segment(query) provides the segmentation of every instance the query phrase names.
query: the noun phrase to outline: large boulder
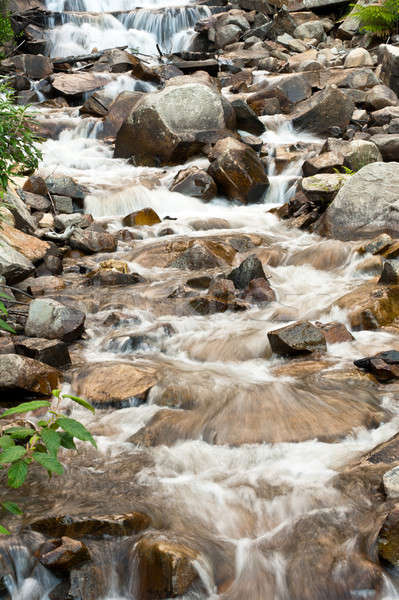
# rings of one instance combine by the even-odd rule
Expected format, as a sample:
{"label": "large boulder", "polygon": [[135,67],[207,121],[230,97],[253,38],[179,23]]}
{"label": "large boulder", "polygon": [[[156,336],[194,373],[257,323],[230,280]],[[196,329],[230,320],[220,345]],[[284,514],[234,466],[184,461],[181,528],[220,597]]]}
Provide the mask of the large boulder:
{"label": "large boulder", "polygon": [[388,162],[393,161],[399,161],[399,134],[377,134],[370,139],[378,148],[382,156],[383,160]]}
{"label": "large boulder", "polygon": [[234,126],[234,113],[232,107],[219,93],[211,83],[209,76],[200,76],[177,77],[170,80],[165,88],[157,92],[145,94],[133,108],[117,135],[114,156],[118,158],[131,158],[136,165],[158,166],[164,164],[177,164],[194,154],[207,142],[206,132],[223,130]]}
{"label": "large boulder", "polygon": [[220,191],[230,199],[246,204],[260,202],[269,185],[268,178],[263,164],[254,150],[232,137],[228,137],[218,141],[215,146],[212,152],[213,161],[211,162],[208,172],[216,182]]}
{"label": "large boulder", "polygon": [[319,227],[319,231],[331,237],[345,240],[372,237],[381,233],[389,233],[395,236],[399,235],[399,218],[398,214],[399,198],[399,163],[388,163],[376,162],[366,165],[359,172],[348,178],[325,213]]}
{"label": "large boulder", "polygon": [[[27,357],[14,354],[2,354],[0,357],[0,386],[1,398],[5,400],[13,400],[13,394],[28,393],[38,395],[50,395],[52,390],[58,388],[59,378],[59,372],[52,367]],[[4,392],[8,393],[3,395]]]}
{"label": "large boulder", "polygon": [[292,120],[294,127],[301,129],[305,129],[321,135],[329,133],[332,127],[337,127],[344,132],[350,121],[355,106],[351,97],[334,86],[329,86],[324,90],[316,93],[308,99],[298,104]]}
{"label": "large boulder", "polygon": [[26,336],[50,339],[60,339],[66,342],[71,342],[81,337],[84,329],[85,315],[79,309],[72,308],[52,299],[43,299],[39,298],[32,301],[29,306],[28,317],[25,328]]}
{"label": "large boulder", "polygon": [[382,61],[381,78],[384,83],[388,86],[399,96],[399,48],[396,46],[390,45],[387,45],[380,47],[382,50]]}

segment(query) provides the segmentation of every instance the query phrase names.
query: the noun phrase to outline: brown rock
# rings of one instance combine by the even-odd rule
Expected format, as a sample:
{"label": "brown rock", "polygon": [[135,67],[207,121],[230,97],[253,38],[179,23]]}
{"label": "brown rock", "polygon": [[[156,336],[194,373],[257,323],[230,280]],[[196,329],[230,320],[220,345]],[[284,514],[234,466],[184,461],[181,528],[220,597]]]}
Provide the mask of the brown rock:
{"label": "brown rock", "polygon": [[141,600],[165,599],[184,595],[194,581],[198,578],[198,574],[193,564],[197,557],[197,553],[185,545],[153,535],[141,539],[136,546],[135,551],[138,563],[139,583],[139,596]]}
{"label": "brown rock", "polygon": [[25,182],[22,189],[27,192],[47,197],[48,193],[47,186],[45,180],[39,176],[31,175]]}
{"label": "brown rock", "polygon": [[99,515],[91,516],[67,515],[46,517],[37,519],[30,524],[29,528],[44,534],[58,537],[67,536],[74,539],[78,539],[85,536],[100,538],[104,536],[124,536],[137,533],[149,527],[150,523],[150,518],[145,514],[138,512],[132,512],[127,514],[117,515]]}
{"label": "brown rock", "polygon": [[269,183],[264,166],[257,155],[254,150],[232,137],[229,137],[217,142],[212,153],[214,159],[211,163],[208,172],[216,182],[220,191],[230,199],[239,201],[245,204],[260,202],[269,185]]}
{"label": "brown rock", "polygon": [[262,278],[258,278],[250,281],[246,289],[244,289],[240,297],[244,300],[250,303],[258,304],[262,304],[272,302],[276,300],[275,294],[269,283],[266,279]]}
{"label": "brown rock", "polygon": [[100,252],[114,252],[117,247],[117,243],[113,235],[109,233],[86,229],[75,228],[69,240],[71,248],[80,250],[88,254]]}
{"label": "brown rock", "polygon": [[84,93],[92,91],[102,87],[109,83],[109,77],[100,73],[88,72],[77,72],[75,73],[64,73],[55,75],[52,82],[52,86],[56,91],[68,96],[80,95]]}
{"label": "brown rock", "polygon": [[57,368],[64,367],[72,363],[67,346],[64,342],[57,340],[50,340],[38,338],[24,338],[18,337],[15,341],[15,352],[20,355],[28,357]]}
{"label": "brown rock", "polygon": [[[45,552],[40,555],[39,560],[41,564],[47,568],[63,571],[69,571],[71,568],[76,567],[90,560],[90,554],[85,544],[79,541],[64,536],[60,539],[49,542]],[[49,546],[53,548],[48,549]]]}
{"label": "brown rock", "polygon": [[324,90],[316,93],[308,99],[298,104],[293,119],[293,124],[296,128],[305,129],[320,134],[325,134],[329,132],[332,127],[339,127],[343,132],[349,124],[355,106],[352,99],[337,88],[329,86]]}
{"label": "brown rock", "polygon": [[205,171],[195,166],[179,171],[175,177],[169,190],[193,197],[199,198],[206,201],[211,199],[217,195],[217,187],[212,177]]}
{"label": "brown rock", "polygon": [[43,276],[36,278],[30,278],[29,281],[25,280],[26,289],[33,297],[37,297],[51,294],[56,293],[65,288],[65,284],[64,280],[60,277],[53,276],[49,275],[50,276]]}
{"label": "brown rock", "polygon": [[[136,399],[141,400],[145,400],[150,389],[154,386],[157,381],[156,369],[148,367],[139,367],[129,363],[120,362],[116,363],[109,362],[109,363],[89,365],[90,366],[75,373],[73,379],[73,388],[75,393],[85,398],[94,404],[101,407],[112,406],[121,406],[128,405]],[[106,380],[107,385],[103,386]]]}
{"label": "brown rock", "polygon": [[47,56],[26,54],[19,54],[21,55],[14,56],[1,61],[1,67],[8,71],[20,73],[24,73],[28,78],[37,80],[46,78],[53,73],[53,65],[51,60]]}
{"label": "brown rock", "polygon": [[355,339],[352,335],[347,329],[344,324],[338,322],[334,322],[322,324],[317,322],[315,325],[320,328],[324,335],[327,344],[341,343],[349,341],[353,341]]}
{"label": "brown rock", "polygon": [[109,107],[106,117],[104,120],[103,131],[103,136],[115,138],[124,121],[143,95],[143,92],[131,91],[123,91],[113,101]]}
{"label": "brown rock", "polygon": [[387,516],[379,533],[378,538],[378,554],[380,559],[385,563],[393,567],[399,567],[399,507],[397,504]]}
{"label": "brown rock", "polygon": [[353,330],[372,330],[385,325],[391,324],[399,314],[399,286],[394,285],[378,286],[373,282],[366,282],[336,301],[334,305],[349,311],[348,315],[350,324]]}
{"label": "brown rock", "polygon": [[187,270],[192,270],[213,269],[222,266],[220,259],[205,245],[199,242],[194,244],[182,253],[168,265],[171,268],[175,268]]}
{"label": "brown rock", "polygon": [[15,354],[2,354],[0,357],[0,391],[9,393],[12,392],[28,392],[45,396],[50,395],[52,390],[58,387],[60,375],[56,369],[35,360]]}
{"label": "brown rock", "polygon": [[0,232],[0,238],[7,242],[8,244],[29,260],[33,262],[36,262],[44,258],[50,247],[49,243],[41,240],[35,237],[25,233],[11,226],[4,222],[2,222]]}
{"label": "brown rock", "polygon": [[155,211],[151,208],[145,208],[138,211],[131,213],[123,218],[122,223],[125,227],[146,226],[151,226],[157,224],[161,222],[161,220]]}

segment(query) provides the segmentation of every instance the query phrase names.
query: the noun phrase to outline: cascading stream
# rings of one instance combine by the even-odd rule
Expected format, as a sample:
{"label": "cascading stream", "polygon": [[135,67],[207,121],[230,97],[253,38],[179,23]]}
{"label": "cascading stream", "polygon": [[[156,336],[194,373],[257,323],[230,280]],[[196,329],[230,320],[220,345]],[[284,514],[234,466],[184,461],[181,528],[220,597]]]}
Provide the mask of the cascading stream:
{"label": "cascading stream", "polygon": [[[262,139],[270,146],[269,173],[270,187],[261,205],[236,206],[219,197],[209,203],[169,191],[169,184],[182,165],[163,169],[131,166],[127,161],[112,158],[112,148],[102,141],[102,121],[79,118],[78,109],[53,112],[42,108],[44,118],[64,119],[69,125],[57,139],[44,142],[41,175],[69,175],[90,189],[83,208],[112,231],[120,230],[121,216],[151,206],[165,221],[139,230],[143,239],[131,244],[121,241],[116,252],[105,257],[126,262],[130,271],[145,276],[146,282],[136,286],[99,288],[75,287],[73,266],[94,268],[102,257],[70,259],[65,296],[87,312],[86,339],[74,348],[74,367],[120,362],[154,368],[160,376],[144,405],[135,398],[116,410],[100,409],[91,417],[75,407],[67,407],[95,434],[99,452],[82,448],[78,455],[65,460],[66,472],[62,478],[32,482],[28,505],[21,491],[12,497],[24,507],[28,520],[47,514],[123,514],[137,508],[152,515],[155,529],[170,534],[198,550],[196,584],[179,600],[301,600],[373,598],[372,562],[366,558],[360,534],[369,540],[381,515],[373,506],[368,483],[356,469],[359,458],[394,435],[399,428],[399,408],[395,386],[383,394],[368,382],[358,380],[351,370],[353,359],[399,345],[390,331],[354,331],[355,341],[329,345],[327,354],[295,369],[288,360],[272,356],[266,333],[288,322],[305,319],[324,322],[338,320],[350,327],[346,311],[333,306],[334,301],[366,281],[354,244],[325,239],[287,227],[268,210],[292,197],[304,158],[279,170],[275,155],[279,147],[321,144],[319,139],[294,129],[282,116],[264,119],[267,129]],[[186,46],[194,23],[210,13],[207,8],[152,2],[137,4],[129,0],[48,0],[47,9],[62,14],[62,23],[49,32],[50,55],[63,56],[123,45],[154,55],[156,42],[166,51]],[[170,224],[168,239],[179,244],[189,239],[244,240],[248,253],[258,251],[257,240],[263,242],[259,255],[266,265],[277,301],[242,312],[192,316],[173,304],[175,290],[186,284],[187,274],[167,265],[162,230]],[[13,600],[47,600],[57,581],[32,556],[42,540],[38,533],[0,544],[0,564],[6,575],[2,582]],[[138,600],[135,544],[140,536],[91,542],[90,547],[100,574],[97,600]],[[107,84],[109,95],[136,88],[137,82],[125,74]],[[380,583],[384,600],[399,598],[394,579],[384,574]],[[209,166],[207,158],[195,158],[188,165]],[[192,222],[209,220],[209,228],[197,230]],[[65,385],[65,391],[75,392],[73,381]]]}

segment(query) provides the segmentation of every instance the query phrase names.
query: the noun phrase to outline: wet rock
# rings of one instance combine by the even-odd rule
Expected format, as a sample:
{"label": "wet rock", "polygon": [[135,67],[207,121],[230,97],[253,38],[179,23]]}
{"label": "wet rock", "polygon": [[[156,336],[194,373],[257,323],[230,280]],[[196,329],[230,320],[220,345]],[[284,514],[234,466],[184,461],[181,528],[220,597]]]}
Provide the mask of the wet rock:
{"label": "wet rock", "polygon": [[324,335],[325,339],[328,344],[340,343],[353,341],[355,339],[351,333],[349,332],[344,324],[337,322],[326,323],[324,324],[316,322],[315,325],[320,328]]}
{"label": "wet rock", "polygon": [[59,339],[67,342],[71,342],[81,337],[84,330],[85,314],[78,309],[72,308],[52,299],[43,299],[39,298],[34,300],[30,303],[28,317],[25,329],[26,336],[50,339]]}
{"label": "wet rock", "polygon": [[273,352],[285,356],[294,356],[304,354],[309,354],[316,351],[326,351],[326,341],[322,331],[317,327],[309,322],[304,321],[298,322],[276,330],[268,332],[268,338]]}
{"label": "wet rock", "polygon": [[212,280],[213,279],[209,276],[203,275],[205,276],[202,276],[191,278],[186,281],[186,284],[190,287],[194,289],[204,290],[208,288]]}
{"label": "wet rock", "polygon": [[50,366],[29,358],[15,354],[2,354],[0,357],[0,391],[5,392],[9,395],[8,399],[12,400],[12,393],[31,393],[45,396],[50,395],[52,390],[57,388],[59,383],[59,372]]}
{"label": "wet rock", "polygon": [[372,282],[368,282],[359,286],[354,290],[345,295],[334,303],[339,307],[348,311],[348,317],[350,324],[352,330],[373,330],[378,328],[378,327],[391,324],[399,314],[399,290],[398,286],[377,286]]}
{"label": "wet rock", "polygon": [[399,134],[377,134],[372,137],[371,140],[378,148],[381,153],[383,160],[388,162],[393,161],[399,161]]}
{"label": "wet rock", "polygon": [[123,123],[134,107],[143,96],[143,92],[135,91],[123,91],[113,101],[109,107],[103,125],[103,136],[106,138],[110,137],[115,138]]}
{"label": "wet rock", "polygon": [[7,72],[11,72],[22,73],[31,79],[37,80],[45,78],[52,74],[53,70],[53,65],[51,60],[47,56],[26,54],[22,54],[2,60],[0,64],[2,69]]}
{"label": "wet rock", "polygon": [[252,149],[234,138],[229,137],[217,142],[212,152],[214,159],[211,163],[208,172],[216,182],[221,193],[222,193],[232,200],[236,200],[245,204],[260,202],[269,185],[269,183],[263,163]]}
{"label": "wet rock", "polygon": [[240,296],[243,300],[252,304],[257,304],[262,305],[276,300],[275,294],[272,288],[267,280],[263,278],[257,278],[250,281],[247,287],[245,288]]}
{"label": "wet rock", "polygon": [[102,232],[89,229],[85,229],[75,228],[69,240],[71,248],[80,250],[88,254],[102,252],[115,252],[117,247],[117,242],[112,234],[106,232]]}
{"label": "wet rock", "polygon": [[189,589],[192,584],[199,576],[194,564],[198,557],[198,553],[185,545],[154,535],[142,538],[135,547],[135,552],[137,559],[139,578],[139,599],[144,600],[165,599],[184,595]]}
{"label": "wet rock", "polygon": [[359,251],[363,253],[370,253],[374,255],[378,255],[378,254],[382,253],[390,247],[393,241],[391,236],[387,234],[381,234],[374,239],[364,245],[360,247]]}
{"label": "wet rock", "polygon": [[73,202],[71,197],[58,195],[53,195],[52,199],[53,199],[54,206],[57,213],[66,214],[72,214],[73,212]]}
{"label": "wet rock", "polygon": [[399,352],[393,350],[381,352],[374,356],[356,360],[354,362],[355,366],[368,372],[375,376],[378,381],[382,383],[391,381],[391,380],[399,378]]}
{"label": "wet rock", "polygon": [[383,477],[383,482],[384,490],[388,498],[399,498],[399,465],[390,470],[385,473]]}
{"label": "wet rock", "polygon": [[208,291],[209,295],[219,299],[226,300],[232,300],[235,295],[235,288],[234,284],[230,279],[219,278],[214,280],[210,283]]}
{"label": "wet rock", "polygon": [[122,222],[123,226],[127,227],[144,226],[151,226],[157,224],[161,222],[161,220],[155,211],[151,208],[145,208],[138,211],[131,213],[123,218]]}
{"label": "wet rock", "polygon": [[260,120],[257,116],[255,112],[249,107],[247,103],[243,100],[238,99],[233,101],[232,105],[235,111],[237,122],[237,128],[242,129],[249,132],[256,136],[262,135],[265,131],[265,126]]}
{"label": "wet rock", "polygon": [[[365,166],[357,173],[347,178],[344,184],[324,214],[319,230],[329,236],[339,239],[359,239],[383,233],[398,235],[399,231],[399,220],[396,214],[396,205],[399,188],[399,163],[373,163]],[[381,189],[385,191],[381,196]]]}
{"label": "wet rock", "polygon": [[209,294],[191,299],[188,303],[188,314],[196,313],[204,316],[219,313],[223,313],[227,311],[240,312],[248,309],[249,305],[242,301],[226,295],[226,298],[218,298],[213,295]]}
{"label": "wet rock", "polygon": [[394,106],[398,105],[398,98],[395,93],[388,87],[384,85],[376,85],[367,93],[366,100],[366,104],[370,110],[375,111],[382,109],[388,106]]}
{"label": "wet rock", "polygon": [[[97,406],[104,408],[109,406],[118,407],[130,406],[132,403],[145,400],[150,389],[154,386],[157,381],[157,375],[155,369],[148,367],[139,367],[129,363],[109,363],[92,365],[76,373],[73,378],[73,388],[76,394],[81,396],[87,399]],[[103,386],[106,380],[107,385]]]}
{"label": "wet rock", "polygon": [[135,165],[159,166],[163,164],[175,164],[183,161],[198,151],[207,141],[201,141],[200,134],[210,131],[221,130],[233,125],[234,118],[232,108],[211,85],[209,77],[196,75],[196,79],[193,75],[171,79],[162,91],[145,94],[134,107],[118,132],[115,149],[115,158],[134,158]]}
{"label": "wet rock", "polygon": [[109,107],[113,100],[112,96],[108,95],[104,90],[100,90],[93,93],[84,103],[80,109],[80,114],[87,114],[100,117],[103,117],[107,115]]}
{"label": "wet rock", "polygon": [[387,516],[379,533],[378,538],[378,556],[383,562],[393,567],[399,567],[399,507],[395,506]]}
{"label": "wet rock", "polygon": [[397,46],[386,44],[388,45],[380,46],[382,50],[382,59],[381,78],[383,82],[397,94],[399,94],[399,51]]}
{"label": "wet rock", "polygon": [[64,536],[59,539],[48,542],[45,549],[45,552],[40,554],[39,560],[42,565],[49,569],[53,569],[59,571],[68,571],[75,567],[79,566],[90,560],[90,554],[85,544],[79,541]]}
{"label": "wet rock", "polygon": [[215,197],[217,193],[217,187],[212,177],[205,171],[197,167],[189,167],[178,172],[174,179],[170,188],[170,191],[177,192],[189,196],[202,199],[202,200],[207,201]]}
{"label": "wet rock", "polygon": [[100,270],[95,270],[87,274],[87,279],[86,284],[96,286],[105,286],[103,287],[122,285],[134,285],[145,282],[145,280],[139,273],[127,273],[109,269],[98,269]]}
{"label": "wet rock", "polygon": [[[12,354],[16,353],[15,351],[15,347],[13,339],[10,335],[3,335],[1,336],[0,337],[0,354]],[[1,291],[3,291],[3,288],[1,288]]]}
{"label": "wet rock", "polygon": [[302,102],[297,105],[292,119],[294,127],[301,129],[305,129],[321,135],[329,133],[331,127],[337,127],[342,131],[346,130],[352,116],[353,111],[355,107],[353,100],[336,87],[329,86],[324,90],[316,93],[308,99]]}
{"label": "wet rock", "polygon": [[221,266],[222,264],[219,258],[214,254],[204,245],[198,242],[194,244],[182,253],[168,265],[170,268],[174,268],[186,270],[198,270],[213,269]]}
{"label": "wet rock", "polygon": [[399,260],[392,259],[394,260],[385,260],[383,264],[383,268],[379,282],[381,284],[388,284],[386,285],[395,284],[399,284]]}
{"label": "wet rock", "polygon": [[245,259],[237,268],[233,269],[227,277],[229,279],[233,282],[236,289],[243,290],[248,287],[251,281],[259,279],[267,280],[261,261],[253,254]]}
{"label": "wet rock", "polygon": [[388,107],[372,112],[370,116],[371,118],[371,124],[377,126],[383,126],[388,124],[394,119],[399,117],[399,106],[388,106]]}
{"label": "wet rock", "polygon": [[28,357],[45,364],[58,368],[64,367],[72,363],[67,346],[64,342],[57,340],[50,340],[38,338],[24,338],[18,337],[15,341],[15,352],[20,355]]}
{"label": "wet rock", "polygon": [[230,225],[228,221],[224,219],[215,217],[214,218],[202,219],[197,219],[193,221],[190,221],[189,225],[196,231],[205,231],[217,229],[230,229]]}
{"label": "wet rock", "polygon": [[87,536],[98,538],[105,536],[117,536],[119,537],[138,533],[150,526],[150,517],[142,513],[133,511],[129,513],[118,515],[92,515],[88,516],[76,515],[69,515],[51,516],[37,519],[30,523],[29,528],[40,533],[56,537],[61,537],[66,536],[73,539],[78,539]]}

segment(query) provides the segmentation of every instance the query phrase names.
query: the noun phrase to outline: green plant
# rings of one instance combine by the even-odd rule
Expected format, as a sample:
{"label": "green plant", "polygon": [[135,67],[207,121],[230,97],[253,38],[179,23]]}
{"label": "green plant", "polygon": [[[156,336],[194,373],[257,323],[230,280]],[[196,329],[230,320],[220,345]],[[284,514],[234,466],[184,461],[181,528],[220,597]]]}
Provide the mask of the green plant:
{"label": "green plant", "polygon": [[34,134],[32,130],[35,122],[34,116],[29,112],[30,106],[18,106],[13,103],[14,96],[14,92],[5,85],[0,85],[0,197],[4,194],[13,175],[28,171],[32,171],[36,169],[42,156],[37,144],[41,141],[39,137]]}
{"label": "green plant", "polygon": [[338,174],[344,174],[351,175],[351,176],[355,174],[355,171],[354,171],[348,167],[344,166],[341,167],[342,171],[336,168],[334,168],[334,172]]}
{"label": "green plant", "polygon": [[9,13],[6,0],[0,0],[0,46],[6,43],[11,41],[14,37],[14,33],[12,27]]}
{"label": "green plant", "polygon": [[[88,430],[78,421],[68,417],[58,410],[61,399],[70,399],[94,413],[94,408],[86,401],[81,398],[67,394],[61,394],[60,390],[53,390],[52,395],[52,400],[37,400],[20,404],[6,410],[0,415],[0,419],[11,417],[16,417],[17,421],[7,422],[0,430],[0,469],[7,469],[7,485],[11,488],[18,488],[22,486],[27,476],[30,466],[35,463],[44,468],[50,477],[54,474],[62,475],[63,467],[58,458],[59,449],[76,450],[75,439],[90,443],[96,448],[96,442]],[[20,416],[32,411],[47,407],[49,416],[36,422]],[[22,514],[21,510],[16,503],[7,501],[0,504],[3,510],[16,514]],[[5,527],[0,524],[0,534],[11,534]]]}
{"label": "green plant", "polygon": [[0,317],[0,330],[6,331],[12,333],[16,333],[14,329],[7,323],[5,319],[7,319],[8,315],[8,310],[5,305],[3,301],[1,299],[12,301],[13,299],[9,296],[3,292],[0,291],[0,313],[2,313],[2,317]]}
{"label": "green plant", "polygon": [[383,37],[398,32],[399,20],[399,0],[383,0],[385,1],[379,4],[359,5],[353,5],[355,10],[350,14],[359,20],[362,29],[378,37]]}

